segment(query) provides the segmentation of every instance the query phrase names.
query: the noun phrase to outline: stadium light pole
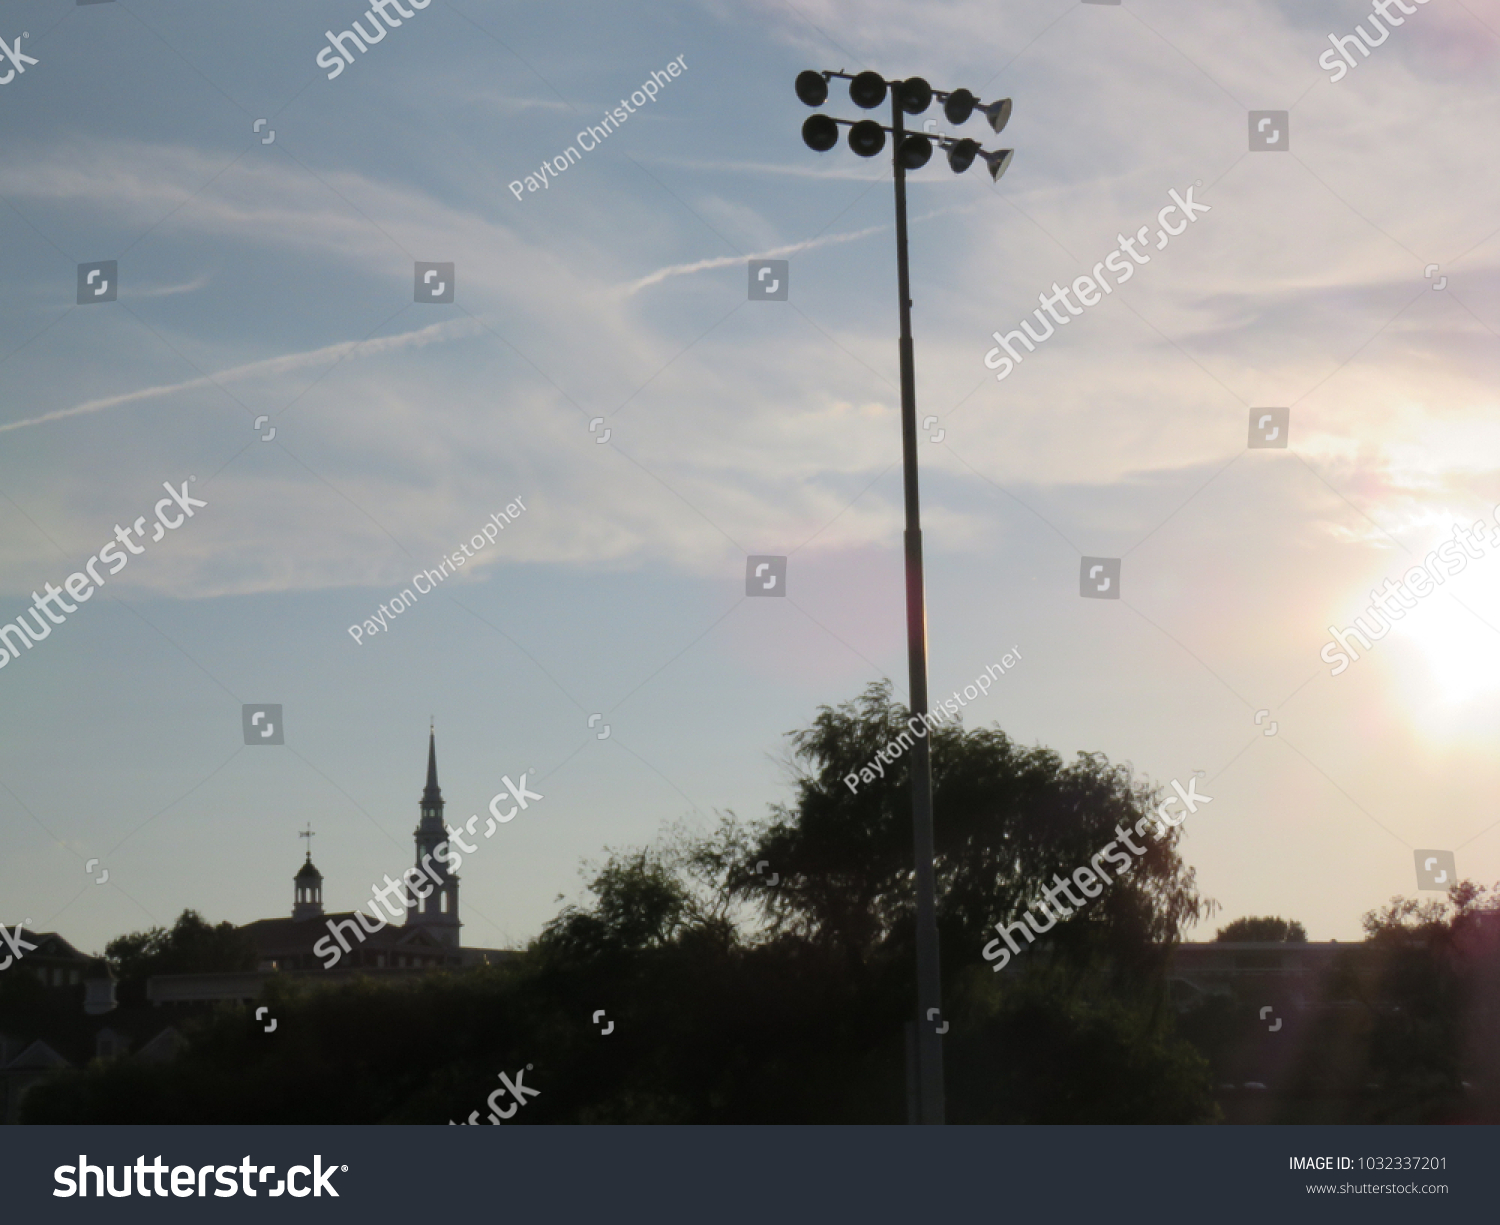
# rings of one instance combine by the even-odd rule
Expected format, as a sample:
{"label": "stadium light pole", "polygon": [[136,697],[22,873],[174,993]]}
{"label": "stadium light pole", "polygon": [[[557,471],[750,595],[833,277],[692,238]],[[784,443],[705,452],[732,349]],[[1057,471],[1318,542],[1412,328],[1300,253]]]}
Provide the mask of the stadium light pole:
{"label": "stadium light pole", "polygon": [[[935,91],[920,77],[888,82],[876,72],[805,71],[796,78],[796,94],[807,105],[819,108],[827,99],[829,78],[849,79],[851,101],[865,110],[879,106],[890,92],[893,124],[887,129],[872,120],[848,121],[816,113],[803,124],[803,141],[816,151],[825,152],[837,144],[839,124],[849,126],[848,144],[858,156],[873,157],[882,151],[887,131],[892,135],[900,335],[899,344],[905,511],[905,565],[910,707],[914,720],[928,715],[926,627],[918,473],[916,404],[907,236],[906,171],[918,169],[930,159],[934,141],[947,152],[951,170],[961,174],[980,156],[995,181],[1007,170],[1014,150],[986,152],[974,141],[905,131],[904,115],[921,114],[937,97],[949,122],[959,127],[975,113],[983,114],[998,135],[1012,111],[1010,98],[982,106],[969,90]],[[943,1124],[945,1117],[943,1070],[940,961],[935,902],[935,850],[929,738],[925,731],[915,739],[910,758],[917,913],[916,920],[918,1120],[924,1124]]]}

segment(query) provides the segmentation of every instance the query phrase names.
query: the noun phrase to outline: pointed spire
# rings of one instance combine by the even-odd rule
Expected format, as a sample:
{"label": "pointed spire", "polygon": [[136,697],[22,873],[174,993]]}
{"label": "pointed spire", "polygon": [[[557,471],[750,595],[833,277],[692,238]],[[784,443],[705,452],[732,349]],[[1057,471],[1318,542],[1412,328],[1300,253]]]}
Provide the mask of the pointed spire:
{"label": "pointed spire", "polygon": [[435,752],[435,728],[430,728],[429,747],[429,758],[427,772],[426,784],[422,799],[423,805],[439,804],[443,802],[438,782]]}

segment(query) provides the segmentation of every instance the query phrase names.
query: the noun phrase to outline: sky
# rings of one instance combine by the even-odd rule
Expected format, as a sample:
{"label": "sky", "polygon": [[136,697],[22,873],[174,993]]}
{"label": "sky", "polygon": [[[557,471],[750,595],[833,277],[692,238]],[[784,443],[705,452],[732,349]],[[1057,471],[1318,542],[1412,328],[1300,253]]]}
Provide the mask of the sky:
{"label": "sky", "polygon": [[[356,0],[267,0],[251,8],[149,0],[9,0],[0,34],[25,58],[0,95],[0,622],[13,620],[176,488],[202,503],[0,670],[0,922],[57,931],[86,951],[192,908],[216,923],[288,914],[308,823],[329,909],[350,909],[410,862],[431,722],[450,822],[483,811],[508,774],[544,795],[464,862],[464,943],[518,948],[582,888],[581,864],[727,811],[755,819],[791,797],[786,735],[885,676],[906,697],[896,282],[890,159],[807,149],[793,79],[803,68],[873,70],[1015,103],[999,139],[977,117],[955,131],[1016,155],[1000,182],[933,160],[907,179],[931,688],[945,696],[1014,650],[1021,659],[964,717],[1066,755],[1099,751],[1161,785],[1193,778],[1212,800],[1184,823],[1183,855],[1219,909],[1193,936],[1244,913],[1301,919],[1313,939],[1359,939],[1362,913],[1419,886],[1415,851],[1452,851],[1458,876],[1500,881],[1500,546],[1491,545],[1337,674],[1319,652],[1385,584],[1499,503],[1500,171],[1491,157],[1500,87],[1500,0],[1428,0],[1338,80],[1318,59],[1371,12],[1352,0],[1208,6],[1165,0],[936,3],[680,0],[639,7],[431,0],[330,80],[317,55],[362,13]],[[997,380],[994,340],[1144,227],[1146,263]],[[378,632],[349,633],[510,506],[507,528]],[[672,60],[682,69],[593,149],[541,171]],[[787,300],[750,300],[748,260],[787,259]],[[786,557],[783,596],[746,596],[749,556]],[[1080,597],[1084,558],[1119,559],[1117,599]],[[244,707],[280,705],[282,744],[246,744]],[[419,262],[453,265],[453,301],[415,301]],[[1271,407],[1288,409],[1286,447],[1247,447],[1250,425]],[[1202,211],[1158,247],[1158,213],[1190,190]],[[80,265],[115,261],[113,289],[80,306]],[[836,79],[824,113],[862,118]]]}

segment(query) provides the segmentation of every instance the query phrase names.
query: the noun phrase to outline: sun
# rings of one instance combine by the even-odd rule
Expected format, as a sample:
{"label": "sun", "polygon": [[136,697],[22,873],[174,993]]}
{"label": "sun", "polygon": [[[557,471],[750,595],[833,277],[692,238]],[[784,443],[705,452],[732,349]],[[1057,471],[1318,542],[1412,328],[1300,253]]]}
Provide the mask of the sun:
{"label": "sun", "polygon": [[1424,597],[1395,627],[1391,637],[1406,637],[1417,649],[1417,655],[1426,673],[1426,688],[1448,706],[1463,705],[1484,696],[1500,692],[1500,557],[1486,557],[1441,588]]}

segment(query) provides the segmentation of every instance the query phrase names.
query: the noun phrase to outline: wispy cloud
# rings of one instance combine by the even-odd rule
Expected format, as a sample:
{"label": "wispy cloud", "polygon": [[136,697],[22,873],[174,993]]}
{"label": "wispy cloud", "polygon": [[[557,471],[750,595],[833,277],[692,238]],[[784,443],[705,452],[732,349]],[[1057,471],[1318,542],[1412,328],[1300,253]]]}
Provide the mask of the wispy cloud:
{"label": "wispy cloud", "polygon": [[205,274],[191,281],[175,285],[167,285],[150,288],[132,288],[130,296],[134,298],[151,298],[173,296],[178,294],[194,292],[208,286],[211,282],[211,278]]}
{"label": "wispy cloud", "polygon": [[672,265],[655,271],[625,287],[625,296],[631,296],[643,289],[659,283],[669,278],[722,267],[742,265],[749,258],[778,258],[819,247],[858,240],[892,228],[882,225],[848,233],[829,235],[775,248],[746,257],[740,256],[717,257],[685,264]]}
{"label": "wispy cloud", "polygon": [[464,319],[434,325],[394,336],[361,341],[342,342],[306,352],[289,354],[245,364],[209,375],[177,383],[153,386],[122,394],[94,399],[66,408],[52,411],[36,417],[0,424],[0,433],[74,416],[95,413],[118,406],[255,377],[273,376],[297,369],[339,361],[346,357],[365,357],[472,334],[481,329],[477,321]]}
{"label": "wispy cloud", "polygon": [[[717,257],[684,264],[667,266],[625,286],[623,291],[627,297],[669,278],[717,268],[744,264],[747,259],[780,258],[811,249],[850,242],[891,230],[890,225],[878,225],[856,231],[822,236],[796,243],[773,248],[746,256]],[[916,225],[940,215],[972,212],[982,205],[967,204],[934,209],[911,218],[910,225]]]}

